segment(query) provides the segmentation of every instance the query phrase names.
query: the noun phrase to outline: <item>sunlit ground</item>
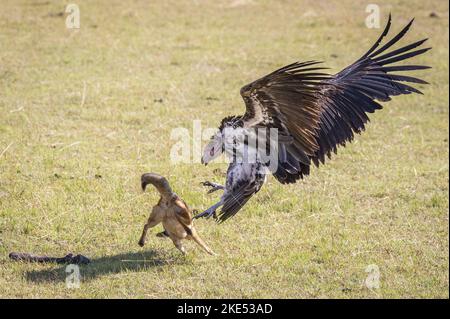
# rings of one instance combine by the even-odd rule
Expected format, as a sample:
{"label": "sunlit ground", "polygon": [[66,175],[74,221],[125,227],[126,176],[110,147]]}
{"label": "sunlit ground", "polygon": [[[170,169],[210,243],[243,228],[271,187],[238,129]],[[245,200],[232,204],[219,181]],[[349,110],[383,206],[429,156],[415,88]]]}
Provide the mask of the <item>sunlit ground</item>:
{"label": "sunlit ground", "polygon": [[[412,63],[432,65],[433,69],[414,73],[432,84],[418,86],[425,94],[398,97],[372,116],[367,131],[320,169],[313,169],[310,177],[294,185],[282,186],[273,177],[236,217],[219,226],[209,219],[195,222],[200,235],[220,256],[208,256],[192,242],[185,243],[190,254],[184,259],[170,241],[153,236],[162,226],[153,230],[144,249],[136,245],[144,223],[159,195],[152,189],[143,194],[139,188],[141,173],[153,171],[167,176],[176,192],[194,208],[203,209],[215,202],[220,194],[207,195],[200,182],[206,180],[223,183],[226,164],[174,164],[168,159],[174,142],[169,135],[175,127],[185,127],[192,133],[193,120],[201,120],[202,127],[217,127],[223,116],[245,112],[239,91],[242,86],[279,67],[298,60],[324,60],[334,73],[356,60],[370,47],[382,30],[365,27],[366,5],[374,1],[228,1],[80,1],[81,29],[72,31],[65,27],[65,5],[58,1],[2,0],[0,16],[0,297],[106,297],[151,298],[165,297],[362,298],[449,297],[448,186],[449,178],[448,145],[449,124],[448,1],[380,1],[382,27],[391,11],[393,15],[393,35],[413,17],[417,18],[403,45],[428,37],[432,50]],[[81,268],[82,281],[79,289],[67,289],[65,267],[12,262],[7,258],[10,251],[28,252],[58,256],[73,252],[89,256],[94,262]],[[365,284],[374,269],[379,271],[379,287]]]}

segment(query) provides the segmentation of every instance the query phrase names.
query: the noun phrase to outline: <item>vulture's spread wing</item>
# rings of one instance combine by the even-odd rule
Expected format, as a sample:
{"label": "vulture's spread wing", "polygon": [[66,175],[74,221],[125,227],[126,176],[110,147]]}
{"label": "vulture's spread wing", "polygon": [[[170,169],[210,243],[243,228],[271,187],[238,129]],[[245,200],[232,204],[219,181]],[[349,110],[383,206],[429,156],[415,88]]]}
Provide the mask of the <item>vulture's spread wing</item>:
{"label": "vulture's spread wing", "polygon": [[291,150],[297,160],[306,164],[310,163],[309,156],[313,155],[319,148],[316,135],[319,128],[320,112],[317,102],[318,95],[323,85],[321,81],[332,79],[329,75],[319,71],[325,68],[315,66],[321,62],[310,61],[301,63],[297,62],[282,68],[242,88],[241,93],[246,105],[246,112],[243,118],[245,127],[261,126],[278,128],[280,134],[292,136]]}
{"label": "vulture's spread wing", "polygon": [[292,183],[309,172],[309,165],[312,160],[317,166],[325,161],[325,157],[336,151],[337,147],[353,139],[354,134],[363,131],[369,119],[366,113],[371,113],[383,107],[375,101],[389,101],[391,96],[421,92],[403,82],[426,84],[425,81],[413,77],[391,73],[398,71],[422,70],[429,67],[418,65],[391,65],[426,52],[431,48],[413,50],[427,40],[422,40],[386,53],[396,43],[407,33],[413,21],[382,47],[378,48],[384,37],[388,34],[391,24],[391,15],[382,34],[370,50],[354,63],[335,75],[324,74],[315,61],[290,64],[242,88],[241,93],[246,105],[246,113],[243,118],[244,125],[248,127],[264,126],[277,128],[281,134],[293,136],[293,141],[289,143],[280,143],[279,152],[279,169],[273,174],[281,183]]}
{"label": "vulture's spread wing", "polygon": [[422,94],[419,90],[402,82],[426,84],[427,82],[413,77],[395,74],[390,72],[417,70],[429,68],[425,66],[409,65],[392,65],[393,63],[405,60],[426,52],[431,48],[412,50],[424,43],[427,39],[422,40],[386,53],[387,50],[404,36],[412,24],[413,20],[398,34],[382,47],[376,50],[383,39],[388,33],[391,23],[390,16],[388,23],[384,31],[373,47],[360,59],[325,82],[329,85],[323,87],[318,98],[317,102],[321,109],[321,115],[319,123],[318,140],[319,148],[312,158],[316,165],[325,160],[325,155],[330,156],[332,151],[336,153],[336,147],[352,140],[355,132],[359,133],[364,130],[366,124],[369,120],[366,113],[371,113],[383,107],[374,100],[383,101],[389,101],[392,96],[414,93]]}

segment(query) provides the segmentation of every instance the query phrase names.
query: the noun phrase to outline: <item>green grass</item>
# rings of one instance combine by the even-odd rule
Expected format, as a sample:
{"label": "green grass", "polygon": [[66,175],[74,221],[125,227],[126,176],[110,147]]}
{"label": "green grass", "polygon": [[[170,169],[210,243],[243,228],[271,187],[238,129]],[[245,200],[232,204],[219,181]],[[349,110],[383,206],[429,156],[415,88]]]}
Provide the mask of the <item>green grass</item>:
{"label": "green grass", "polygon": [[[313,169],[310,177],[295,185],[282,186],[272,178],[236,217],[221,226],[203,219],[195,223],[200,234],[219,257],[208,256],[192,242],[186,243],[190,255],[182,257],[170,241],[153,236],[162,226],[152,231],[144,250],[136,245],[150,209],[159,196],[152,189],[144,195],[139,189],[140,174],[154,171],[168,177],[173,187],[193,208],[206,208],[218,198],[206,194],[200,182],[209,179],[222,183],[227,165],[170,164],[171,130],[176,127],[192,128],[192,120],[201,120],[203,127],[215,127],[225,115],[243,113],[244,107],[238,92],[241,86],[281,66],[297,60],[323,59],[335,72],[356,60],[374,41],[382,30],[367,29],[364,24],[366,1],[159,1],[80,1],[81,29],[76,31],[65,29],[64,4],[59,1],[3,1],[0,5],[0,247],[0,297],[65,297],[188,298],[194,297],[333,298],[449,298],[449,188],[449,135],[448,1],[379,1],[384,23],[390,10],[393,14],[393,28],[396,32],[415,15],[416,21],[405,43],[428,37],[433,50],[414,61],[433,66],[433,70],[417,72],[432,85],[418,85],[425,95],[404,96],[387,103],[385,109],[373,115],[367,131],[320,169]],[[81,267],[83,279],[80,289],[66,289],[64,266],[12,263],[7,254],[12,251],[60,255],[75,251],[93,258],[93,264]],[[380,267],[381,288],[369,290],[364,284],[368,264]],[[147,262],[122,262],[133,259]]]}

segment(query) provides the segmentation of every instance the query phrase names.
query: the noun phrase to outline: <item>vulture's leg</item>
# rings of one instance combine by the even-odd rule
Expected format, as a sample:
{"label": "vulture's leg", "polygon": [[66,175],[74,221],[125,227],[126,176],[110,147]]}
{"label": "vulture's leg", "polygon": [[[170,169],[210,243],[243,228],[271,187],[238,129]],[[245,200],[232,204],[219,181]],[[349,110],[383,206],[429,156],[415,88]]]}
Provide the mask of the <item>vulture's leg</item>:
{"label": "vulture's leg", "polygon": [[207,193],[209,194],[219,190],[224,190],[225,188],[224,186],[213,182],[207,181],[201,183],[202,185],[207,187],[211,187],[211,188]]}
{"label": "vulture's leg", "polygon": [[183,245],[182,244],[180,239],[174,239],[172,240],[177,249],[179,249],[184,256],[185,254],[186,256],[187,252]]}
{"label": "vulture's leg", "polygon": [[203,212],[194,216],[194,220],[195,219],[203,217],[210,218],[211,216],[215,216],[215,215],[217,208],[218,208],[223,205],[223,201],[221,199],[220,201],[209,208]]}

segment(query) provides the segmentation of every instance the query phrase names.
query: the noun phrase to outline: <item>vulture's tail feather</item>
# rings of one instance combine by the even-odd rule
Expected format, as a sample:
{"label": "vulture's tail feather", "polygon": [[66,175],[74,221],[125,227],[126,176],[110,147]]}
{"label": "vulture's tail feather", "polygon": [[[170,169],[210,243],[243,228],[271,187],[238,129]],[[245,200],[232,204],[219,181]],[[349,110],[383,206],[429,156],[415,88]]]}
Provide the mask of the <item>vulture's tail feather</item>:
{"label": "vulture's tail feather", "polygon": [[146,187],[148,184],[152,184],[157,189],[160,194],[164,199],[168,199],[172,197],[174,193],[171,188],[166,178],[154,173],[146,173],[141,176],[141,185],[143,190],[145,191]]}

